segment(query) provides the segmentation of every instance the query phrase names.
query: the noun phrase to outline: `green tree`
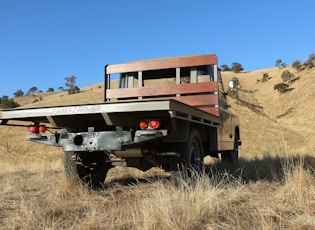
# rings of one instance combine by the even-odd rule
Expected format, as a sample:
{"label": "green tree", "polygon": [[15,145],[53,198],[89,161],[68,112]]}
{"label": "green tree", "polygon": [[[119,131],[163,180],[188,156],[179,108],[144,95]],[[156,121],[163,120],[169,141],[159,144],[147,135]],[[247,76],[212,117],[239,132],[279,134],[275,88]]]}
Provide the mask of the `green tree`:
{"label": "green tree", "polygon": [[242,65],[240,63],[234,62],[233,61],[231,69],[234,73],[238,73],[242,71],[243,69]]}
{"label": "green tree", "polygon": [[1,102],[3,102],[9,99],[9,97],[5,95],[3,95],[1,99]]}
{"label": "green tree", "polygon": [[47,92],[54,92],[54,88],[50,88],[52,87],[48,88]]}
{"label": "green tree", "polygon": [[13,92],[14,97],[20,97],[24,95],[24,92],[21,90],[17,90],[14,94]]}
{"label": "green tree", "polygon": [[27,95],[36,93],[38,90],[38,88],[34,86],[32,87],[28,90]]}
{"label": "green tree", "polygon": [[70,89],[74,87],[75,85],[76,77],[75,76],[71,76],[69,77],[65,77],[64,79],[66,80],[65,84],[68,89]]}
{"label": "green tree", "polygon": [[58,88],[58,89],[60,92],[64,92],[66,90],[61,86],[59,87]]}
{"label": "green tree", "polygon": [[65,77],[66,82],[65,83],[65,84],[67,88],[68,93],[71,94],[79,93],[80,91],[80,90],[75,84],[76,78],[75,76],[71,76],[69,77]]}
{"label": "green tree", "polygon": [[5,95],[3,95],[0,99],[0,104],[2,104],[6,102],[8,99],[9,101],[9,97]]}
{"label": "green tree", "polygon": [[282,64],[282,59],[277,59],[275,63],[275,66],[279,68],[281,68]]}
{"label": "green tree", "polygon": [[12,99],[9,99],[8,96],[3,96],[1,99],[1,104],[3,108],[13,108],[21,106]]}
{"label": "green tree", "polygon": [[228,65],[224,64],[220,66],[221,71],[230,71],[230,67],[229,69]]}

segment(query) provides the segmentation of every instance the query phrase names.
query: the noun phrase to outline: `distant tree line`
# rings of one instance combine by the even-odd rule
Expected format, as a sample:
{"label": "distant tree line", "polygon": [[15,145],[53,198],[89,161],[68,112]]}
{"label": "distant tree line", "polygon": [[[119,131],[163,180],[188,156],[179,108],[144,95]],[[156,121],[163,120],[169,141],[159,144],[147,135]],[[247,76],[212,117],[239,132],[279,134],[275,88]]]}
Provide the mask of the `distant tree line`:
{"label": "distant tree line", "polygon": [[[67,91],[69,95],[70,94],[80,93],[80,89],[77,85],[76,87],[76,77],[74,76],[64,77],[65,81],[66,90],[64,87],[61,86],[57,89],[61,92]],[[9,99],[9,97],[4,95],[5,96],[0,97],[0,106],[3,108],[11,108],[18,107],[21,106],[12,99]],[[33,95],[37,93],[44,92],[40,90],[35,86],[33,86],[25,93],[20,89],[17,90],[13,93],[14,97],[15,98],[29,95]],[[46,92],[55,92],[54,88],[50,87],[49,87]],[[34,100],[37,101],[39,100]]]}
{"label": "distant tree line", "polygon": [[298,71],[300,71],[306,69],[310,69],[314,67],[315,67],[315,54],[313,53],[314,54],[310,54],[306,61],[303,63],[302,64],[299,60],[295,60],[292,64],[292,67]]}
{"label": "distant tree line", "polygon": [[[295,60],[292,64],[291,66],[298,71],[305,70],[303,69],[310,68],[308,69],[315,67],[315,54],[313,53],[311,54],[310,54],[306,61],[303,62],[303,63],[298,60]],[[238,73],[244,70],[241,64],[237,62],[233,62],[231,67],[225,64],[222,64],[220,67],[221,71],[232,71],[236,73]],[[283,68],[287,66],[287,64],[281,59],[277,59],[275,63],[275,66],[279,68]]]}
{"label": "distant tree line", "polygon": [[[306,69],[311,69],[311,68],[315,67],[315,54],[313,53],[309,55],[306,61],[302,62],[298,60],[295,60],[290,66],[298,71],[300,71]],[[288,65],[282,62],[282,59],[277,59],[275,63],[275,66],[279,68],[285,67]]]}
{"label": "distant tree line", "polygon": [[237,62],[233,62],[232,65],[232,67],[227,66],[229,65],[223,64],[220,66],[221,71],[233,71],[234,73],[238,73],[244,70],[241,64]]}

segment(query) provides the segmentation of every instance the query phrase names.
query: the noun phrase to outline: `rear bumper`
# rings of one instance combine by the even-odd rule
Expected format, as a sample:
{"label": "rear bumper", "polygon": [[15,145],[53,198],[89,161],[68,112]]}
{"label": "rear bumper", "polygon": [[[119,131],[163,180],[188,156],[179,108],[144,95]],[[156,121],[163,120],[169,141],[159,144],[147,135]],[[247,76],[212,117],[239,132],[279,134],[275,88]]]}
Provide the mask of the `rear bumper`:
{"label": "rear bumper", "polygon": [[143,142],[151,141],[162,137],[167,136],[167,130],[149,130],[125,131],[120,127],[116,127],[116,131],[106,131],[94,132],[94,128],[90,127],[87,132],[74,133],[70,133],[65,130],[62,130],[61,133],[49,134],[35,134],[27,135],[26,139],[34,142],[58,147],[62,147],[64,152],[72,151],[76,152],[83,151],[87,151],[91,152],[98,151],[118,151],[122,150],[129,145],[140,144]]}

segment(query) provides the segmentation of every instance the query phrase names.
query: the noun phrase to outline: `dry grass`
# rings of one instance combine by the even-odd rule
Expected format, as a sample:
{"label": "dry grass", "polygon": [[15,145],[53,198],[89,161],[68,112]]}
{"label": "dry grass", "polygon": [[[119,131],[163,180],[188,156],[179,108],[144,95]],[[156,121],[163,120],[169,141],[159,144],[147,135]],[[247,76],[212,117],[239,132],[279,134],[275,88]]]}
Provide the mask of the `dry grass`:
{"label": "dry grass", "polygon": [[[314,159],[310,157],[292,158],[270,158],[251,161],[241,161],[238,166],[224,166],[215,163],[207,166],[206,172],[195,180],[189,180],[183,175],[177,175],[170,177],[156,168],[144,174],[131,169],[123,176],[117,177],[117,173],[128,170],[120,168],[112,169],[104,189],[93,191],[65,178],[60,164],[55,170],[47,169],[28,171],[7,172],[5,167],[0,176],[1,189],[0,216],[0,226],[4,229],[315,229],[315,189],[314,172],[311,166],[315,166]],[[1,156],[6,161],[10,156]],[[43,165],[49,165],[48,161]]]}
{"label": "dry grass", "polygon": [[[0,229],[315,229],[315,181],[314,177],[315,161],[314,153],[315,147],[315,117],[313,101],[315,97],[315,88],[314,70],[307,70],[299,73],[289,68],[300,79],[291,85],[294,89],[290,92],[282,95],[273,90],[273,86],[281,81],[281,69],[269,69],[238,74],[223,72],[225,83],[235,76],[241,81],[242,91],[238,92],[241,100],[264,107],[256,111],[245,106],[235,99],[230,100],[232,110],[241,117],[241,136],[243,143],[240,153],[240,162],[236,165],[224,165],[216,159],[206,158],[207,167],[204,174],[195,181],[190,181],[182,175],[171,176],[156,168],[143,172],[135,169],[118,167],[111,169],[106,180],[104,189],[92,191],[65,177],[63,170],[63,154],[61,149],[31,143],[24,140],[25,129],[14,127],[0,127]],[[21,97],[19,103],[29,106],[43,106],[61,104],[101,102],[103,97],[103,84],[83,88],[82,93],[70,96],[64,93],[42,94],[42,100],[35,103],[27,104],[30,99]],[[264,83],[257,83],[257,79],[262,79],[262,73],[268,73],[271,79]]]}

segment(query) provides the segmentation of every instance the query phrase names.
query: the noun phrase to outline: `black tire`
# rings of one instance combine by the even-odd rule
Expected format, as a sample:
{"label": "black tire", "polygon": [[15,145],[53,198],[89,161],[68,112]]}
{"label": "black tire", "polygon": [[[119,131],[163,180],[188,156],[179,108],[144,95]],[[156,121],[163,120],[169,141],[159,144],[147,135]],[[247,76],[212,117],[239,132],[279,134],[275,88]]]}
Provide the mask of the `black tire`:
{"label": "black tire", "polygon": [[78,176],[85,186],[86,185],[91,188],[96,189],[102,187],[104,181],[108,172],[111,167],[111,163],[106,162],[108,158],[103,152],[81,152],[77,154],[80,160],[81,159],[82,164],[78,164],[77,167]]}
{"label": "black tire", "polygon": [[[76,152],[78,153],[70,152],[66,152],[65,155],[65,162],[64,160],[65,170],[67,175],[72,177],[73,176],[77,177],[83,184],[91,188],[96,189],[102,187],[104,181],[106,177],[108,170],[112,167],[110,163],[106,162],[108,158],[103,152]],[[72,159],[74,158],[79,162],[78,164]]]}
{"label": "black tire", "polygon": [[235,133],[234,144],[233,150],[231,150],[221,153],[221,158],[222,162],[229,163],[236,163],[238,160],[238,137]]}
{"label": "black tire", "polygon": [[196,129],[190,133],[189,138],[186,144],[185,143],[184,154],[185,166],[189,176],[194,173],[201,173],[203,169],[203,165],[204,151],[202,139],[200,134],[198,130]]}

